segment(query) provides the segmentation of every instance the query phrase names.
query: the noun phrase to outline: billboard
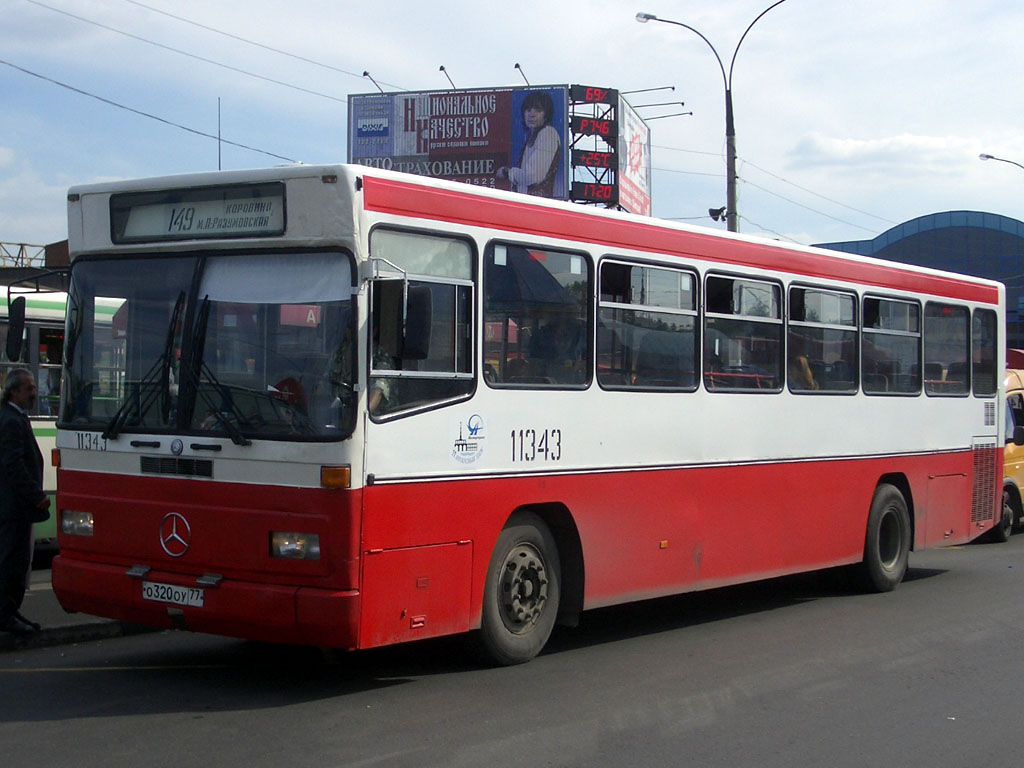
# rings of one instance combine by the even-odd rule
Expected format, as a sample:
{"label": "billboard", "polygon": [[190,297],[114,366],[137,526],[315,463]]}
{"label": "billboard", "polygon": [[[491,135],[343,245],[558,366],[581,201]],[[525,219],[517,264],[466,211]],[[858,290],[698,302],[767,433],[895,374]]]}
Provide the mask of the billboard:
{"label": "billboard", "polygon": [[542,86],[459,90],[361,94],[349,96],[348,162],[558,199],[569,199],[568,86]]}
{"label": "billboard", "polygon": [[620,97],[619,104],[619,146],[618,201],[620,207],[630,212],[649,216],[651,212],[651,146],[650,129],[625,99]]}

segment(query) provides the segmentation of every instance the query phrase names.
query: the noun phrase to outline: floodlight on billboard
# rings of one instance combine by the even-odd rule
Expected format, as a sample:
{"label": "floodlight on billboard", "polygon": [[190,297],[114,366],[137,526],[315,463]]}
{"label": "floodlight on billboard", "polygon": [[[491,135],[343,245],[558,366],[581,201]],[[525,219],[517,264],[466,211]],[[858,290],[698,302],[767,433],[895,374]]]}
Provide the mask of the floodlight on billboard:
{"label": "floodlight on billboard", "polygon": [[348,162],[559,199],[569,198],[568,85],[459,90],[361,94],[349,96]]}

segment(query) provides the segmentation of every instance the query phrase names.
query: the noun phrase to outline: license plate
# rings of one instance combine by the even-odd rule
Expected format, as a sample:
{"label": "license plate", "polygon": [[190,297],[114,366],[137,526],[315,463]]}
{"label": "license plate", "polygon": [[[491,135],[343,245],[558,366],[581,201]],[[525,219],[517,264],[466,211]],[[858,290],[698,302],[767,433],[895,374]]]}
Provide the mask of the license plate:
{"label": "license plate", "polygon": [[196,587],[186,587],[147,581],[142,581],[142,597],[147,600],[193,607],[202,607],[204,603],[204,589]]}

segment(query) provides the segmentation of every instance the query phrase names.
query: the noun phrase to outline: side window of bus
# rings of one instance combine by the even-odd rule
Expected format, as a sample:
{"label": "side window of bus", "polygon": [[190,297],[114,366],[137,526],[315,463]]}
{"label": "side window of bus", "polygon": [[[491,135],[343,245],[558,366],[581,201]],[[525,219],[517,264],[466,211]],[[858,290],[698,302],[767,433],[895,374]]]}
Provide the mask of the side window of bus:
{"label": "side window of bus", "polygon": [[498,243],[490,247],[485,258],[484,277],[484,372],[486,380],[494,386],[586,387],[590,380],[590,337],[588,313],[591,279],[589,259],[580,254]]}
{"label": "side window of bus", "polygon": [[28,361],[28,346],[27,341],[28,331],[28,327],[26,324],[23,334],[20,355],[17,360],[11,360],[7,357],[6,346],[8,331],[8,322],[0,322],[0,363],[6,368],[24,366]]}
{"label": "side window of bus", "polygon": [[1,389],[10,370],[19,367],[24,367],[25,364],[23,360],[26,353],[26,349],[27,345],[22,344],[21,359],[14,361],[8,359],[6,351],[6,344],[8,329],[8,324],[5,322],[0,322],[0,387]]}
{"label": "side window of bus", "polygon": [[37,407],[39,415],[53,417],[58,416],[60,393],[61,365],[63,357],[64,329],[55,327],[40,327],[38,342],[38,363],[36,374],[38,392]]}
{"label": "side window of bus", "polygon": [[781,390],[782,378],[783,328],[781,305],[781,286],[765,281],[713,275],[706,280],[704,336],[704,384],[708,390],[775,392]]}
{"label": "side window of bus", "polygon": [[38,393],[35,409],[28,415],[33,416],[56,417],[59,406],[60,368],[63,349],[63,328],[42,326],[26,322],[19,360],[13,361],[9,360],[6,355],[7,323],[0,323],[0,388],[6,379],[7,373],[11,370],[20,367],[29,369],[36,381]]}
{"label": "side window of bus", "polygon": [[697,385],[696,275],[683,270],[605,260],[601,265],[597,333],[597,375],[599,384],[606,389],[640,389],[695,390]]}
{"label": "side window of bus", "polygon": [[922,385],[920,307],[916,302],[872,297],[865,297],[863,301],[863,336],[862,371],[863,391],[868,394],[920,394]]}
{"label": "side window of bus", "polygon": [[787,338],[787,358],[788,386],[792,392],[853,393],[858,390],[858,372],[856,298],[853,294],[814,288],[793,286],[789,291],[789,322]]}
{"label": "side window of bus", "polygon": [[371,235],[370,253],[376,274],[371,287],[369,409],[374,416],[379,417],[469,395],[473,388],[473,341],[471,332],[473,300],[473,253],[468,242],[454,238],[377,228]]}
{"label": "side window of bus", "polygon": [[972,370],[973,392],[975,396],[988,397],[995,395],[998,389],[996,368],[997,330],[997,315],[993,310],[978,309],[973,312],[972,325]]}
{"label": "side window of bus", "polygon": [[968,362],[971,354],[970,323],[969,313],[966,307],[928,302],[925,306],[924,333],[924,389],[927,395],[967,395],[970,391]]}

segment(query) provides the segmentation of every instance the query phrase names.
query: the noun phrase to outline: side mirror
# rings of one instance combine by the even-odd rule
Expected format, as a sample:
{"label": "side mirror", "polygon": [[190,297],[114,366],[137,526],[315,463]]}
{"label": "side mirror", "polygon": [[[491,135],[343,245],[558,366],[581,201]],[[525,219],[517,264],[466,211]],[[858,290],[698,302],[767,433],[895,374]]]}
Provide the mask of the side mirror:
{"label": "side mirror", "polygon": [[374,321],[376,329],[374,343],[388,358],[399,358],[401,354],[401,338],[404,306],[403,291],[403,280],[377,280],[373,285],[374,295]]}
{"label": "side mirror", "polygon": [[1019,425],[1014,427],[1013,433],[1011,438],[1008,442],[1012,441],[1014,445],[1020,446],[1024,445],[1024,425]]}
{"label": "side mirror", "polygon": [[9,361],[16,362],[20,360],[24,330],[26,306],[26,300],[24,296],[18,296],[9,302],[8,311],[8,327],[5,352]]}

